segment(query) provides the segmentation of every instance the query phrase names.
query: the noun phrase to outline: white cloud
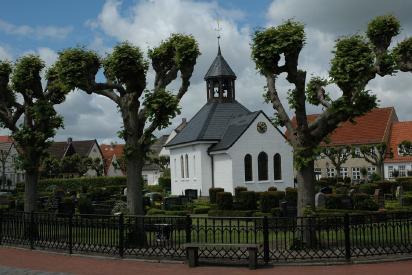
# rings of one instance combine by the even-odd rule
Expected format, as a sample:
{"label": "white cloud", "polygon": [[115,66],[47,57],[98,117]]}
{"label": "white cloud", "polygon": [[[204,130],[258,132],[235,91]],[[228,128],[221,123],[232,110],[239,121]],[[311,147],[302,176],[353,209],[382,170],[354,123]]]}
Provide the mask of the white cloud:
{"label": "white cloud", "polygon": [[0,60],[7,60],[11,61],[12,59],[12,55],[9,51],[9,50],[4,47],[0,46]]}
{"label": "white cloud", "polygon": [[15,25],[6,21],[0,19],[0,30],[8,34],[21,36],[25,36],[37,38],[56,38],[61,39],[65,38],[68,34],[72,32],[73,28],[71,27],[41,26],[36,26],[34,27],[26,25]]}

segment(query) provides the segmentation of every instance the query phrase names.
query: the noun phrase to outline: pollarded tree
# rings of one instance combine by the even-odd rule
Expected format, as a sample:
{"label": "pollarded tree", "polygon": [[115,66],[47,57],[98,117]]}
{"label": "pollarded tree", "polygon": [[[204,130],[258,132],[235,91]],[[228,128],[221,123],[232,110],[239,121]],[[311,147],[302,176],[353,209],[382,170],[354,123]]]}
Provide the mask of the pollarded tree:
{"label": "pollarded tree", "polygon": [[[153,141],[153,131],[164,128],[170,124],[170,119],[176,116],[179,112],[178,104],[188,89],[196,60],[200,53],[196,41],[192,36],[173,34],[170,38],[164,41],[156,48],[149,50],[148,56],[151,60],[152,66],[156,74],[153,89],[147,89],[146,76],[149,64],[140,49],[128,43],[121,43],[114,47],[113,52],[101,60],[95,52],[81,48],[73,48],[62,51],[59,56],[58,69],[60,79],[72,89],[78,88],[90,94],[95,94],[104,96],[115,102],[119,109],[123,120],[123,130],[121,136],[125,141],[125,156],[127,176],[127,201],[130,214],[143,215],[142,188],[143,190],[142,169]],[[177,96],[165,89],[180,74],[181,82]],[[101,83],[96,83],[96,74],[102,66],[107,81]]]}
{"label": "pollarded tree", "polygon": [[[398,69],[405,72],[412,72],[412,38],[407,39],[400,43],[392,50],[388,50],[393,37],[399,33],[400,25],[398,21],[393,15],[376,17],[369,23],[366,36],[356,35],[340,38],[336,43],[329,73],[329,79],[314,77],[306,84],[307,73],[298,67],[299,54],[305,43],[305,34],[303,24],[290,20],[278,26],[256,31],[253,38],[252,49],[252,57],[260,73],[266,78],[267,88],[266,98],[270,101],[276,111],[276,121],[279,126],[285,126],[288,133],[287,138],[294,150],[295,167],[297,171],[298,191],[298,214],[303,215],[306,207],[314,208],[314,161],[319,144],[341,123],[353,119],[366,113],[377,106],[377,97],[366,90],[366,85],[377,75],[383,76],[392,74]],[[290,107],[294,112],[297,123],[293,123],[280,99],[276,84],[277,77],[283,73],[287,74],[286,78],[294,87],[288,94],[288,102]],[[306,107],[307,103],[323,107],[324,111],[312,122],[308,122]],[[342,95],[333,101],[325,89],[330,82],[335,84],[341,89]],[[279,63],[284,56],[284,64]]]}
{"label": "pollarded tree", "polygon": [[349,146],[338,146],[334,147],[326,147],[322,148],[321,152],[328,157],[332,164],[336,169],[337,173],[337,180],[339,177],[341,168],[344,163],[348,160],[352,153],[351,147]]}
{"label": "pollarded tree", "polygon": [[[50,139],[54,137],[57,129],[63,126],[63,120],[55,111],[54,106],[63,102],[66,94],[69,90],[68,87],[59,82],[56,77],[54,67],[48,70],[46,77],[47,82],[43,89],[41,79],[41,72],[45,66],[43,61],[38,56],[32,55],[27,55],[17,60],[14,66],[7,62],[0,61],[0,118],[1,126],[9,129],[20,151],[20,160],[21,168],[25,170],[26,174],[25,181],[25,191],[24,212],[30,212],[36,210],[37,198],[37,192],[36,188],[39,175],[39,169],[42,159],[46,154],[46,150],[50,144]],[[23,122],[18,122],[21,117]]]}
{"label": "pollarded tree", "polygon": [[[387,151],[387,146],[384,142],[379,144],[373,145],[364,145],[360,147],[360,157],[364,158],[367,162],[377,167],[378,169],[377,173],[383,181],[384,177],[384,159],[388,152]],[[391,156],[391,152],[389,152],[390,157]]]}

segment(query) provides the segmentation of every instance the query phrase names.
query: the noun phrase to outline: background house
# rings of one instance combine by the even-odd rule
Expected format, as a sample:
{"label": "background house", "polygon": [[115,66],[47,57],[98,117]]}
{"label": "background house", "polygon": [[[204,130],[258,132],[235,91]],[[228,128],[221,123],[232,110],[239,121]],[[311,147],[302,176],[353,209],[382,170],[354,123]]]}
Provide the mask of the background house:
{"label": "background house", "polygon": [[[19,169],[17,163],[17,159],[19,155],[18,150],[14,142],[11,137],[7,136],[0,136],[0,183],[1,189],[15,189],[17,183],[25,181],[25,174],[24,170]],[[6,182],[4,183],[2,178],[4,173]]]}
{"label": "background house", "polygon": [[385,178],[390,179],[394,178],[393,171],[396,170],[399,172],[399,177],[404,177],[412,174],[412,156],[404,156],[399,153],[399,145],[402,141],[407,140],[412,141],[412,121],[405,121],[403,122],[394,122],[392,126],[391,134],[389,144],[392,155],[393,156],[385,158],[385,162],[384,167]]}
{"label": "background house", "polygon": [[[50,156],[55,158],[59,160],[63,159],[64,157],[71,156],[77,154],[83,157],[89,157],[93,159],[99,158],[103,165],[103,155],[97,140],[93,139],[94,140],[81,140],[75,141],[71,138],[68,138],[67,141],[53,142],[47,150]],[[95,170],[89,169],[83,176],[96,176],[97,174]],[[68,176],[79,176],[77,175],[65,175]]]}
{"label": "background house", "polygon": [[[162,175],[163,171],[163,167],[154,161],[160,157],[160,153],[169,137],[168,135],[163,135],[155,140],[155,142],[151,145],[150,150],[149,157],[145,164],[143,168],[142,174],[144,182],[150,185],[157,185],[159,179]],[[124,144],[109,144],[111,145],[102,144],[101,147],[104,158],[105,168],[105,176],[126,176],[126,168],[124,162],[124,158],[123,154],[124,148]]]}
{"label": "background house", "polygon": [[[366,114],[355,119],[353,123],[348,121],[341,124],[328,138],[326,143],[322,143],[321,147],[331,147],[344,146],[348,145],[352,147],[355,153],[344,163],[339,171],[332,165],[330,160],[325,155],[321,154],[315,162],[315,172],[318,178],[327,177],[350,177],[352,180],[357,181],[362,179],[361,169],[365,167],[369,176],[373,173],[376,173],[378,168],[370,163],[360,156],[360,147],[363,145],[374,145],[382,143],[388,144],[392,127],[398,120],[394,107],[388,107],[386,108],[376,108]],[[318,115],[310,115],[308,121],[314,121]]]}

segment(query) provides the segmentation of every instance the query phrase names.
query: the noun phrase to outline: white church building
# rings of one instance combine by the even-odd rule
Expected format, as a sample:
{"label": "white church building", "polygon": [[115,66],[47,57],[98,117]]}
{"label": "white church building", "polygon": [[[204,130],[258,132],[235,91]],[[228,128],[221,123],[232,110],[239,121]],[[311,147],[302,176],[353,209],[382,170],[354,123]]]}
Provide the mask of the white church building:
{"label": "white church building", "polygon": [[224,188],[226,192],[234,193],[234,189],[240,185],[252,191],[264,191],[273,186],[281,190],[293,185],[293,155],[291,147],[280,134],[263,111],[251,112],[235,99],[235,74],[223,57],[219,47],[217,56],[205,76],[207,95],[207,102],[195,115],[182,130],[177,133],[165,146],[170,151],[171,191],[173,195],[180,195],[187,189],[197,189],[200,196],[208,196],[208,190],[212,187],[219,187]]}

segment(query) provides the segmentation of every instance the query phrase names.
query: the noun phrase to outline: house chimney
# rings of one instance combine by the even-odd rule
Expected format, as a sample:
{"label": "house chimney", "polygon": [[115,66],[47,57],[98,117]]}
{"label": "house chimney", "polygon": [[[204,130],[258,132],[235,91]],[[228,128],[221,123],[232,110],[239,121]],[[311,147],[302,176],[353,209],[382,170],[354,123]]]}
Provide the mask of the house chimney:
{"label": "house chimney", "polygon": [[69,144],[73,142],[72,137],[69,137],[67,140],[68,145]]}

